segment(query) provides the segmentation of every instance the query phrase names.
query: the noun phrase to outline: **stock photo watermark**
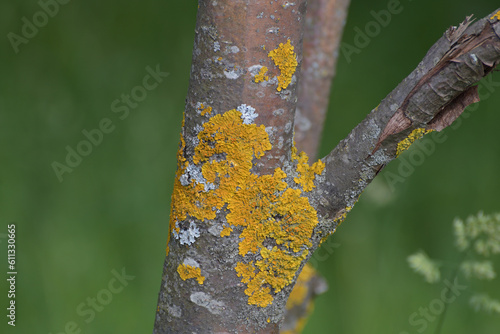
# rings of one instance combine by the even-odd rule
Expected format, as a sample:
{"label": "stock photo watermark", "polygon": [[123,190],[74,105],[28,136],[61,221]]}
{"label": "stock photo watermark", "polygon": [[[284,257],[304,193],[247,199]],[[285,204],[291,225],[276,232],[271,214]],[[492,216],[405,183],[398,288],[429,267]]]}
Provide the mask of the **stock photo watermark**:
{"label": "stock photo watermark", "polygon": [[7,256],[6,260],[7,264],[6,280],[7,284],[7,291],[8,305],[6,309],[7,313],[7,321],[8,325],[15,327],[16,325],[16,284],[17,278],[16,255],[16,223],[12,223],[7,225],[7,234],[2,234],[2,239],[5,238],[7,242]]}
{"label": "stock photo watermark", "polygon": [[[51,166],[59,182],[63,182],[63,175],[71,172],[82,163],[83,159],[91,154],[94,148],[102,144],[105,136],[111,133],[116,129],[116,125],[111,118],[105,117],[100,120],[95,128],[88,130],[84,128],[81,132],[84,138],[73,147],[69,145],[65,146],[66,154],[64,162],[53,161]],[[119,120],[124,121],[130,114],[131,109],[136,109],[139,105],[139,103],[145,100],[150,92],[157,88],[170,73],[159,70],[161,65],[157,64],[154,70],[150,65],[145,68],[147,73],[143,78],[141,84],[133,87],[128,94],[123,93],[120,97],[111,102],[110,108],[113,113],[118,115]]]}
{"label": "stock photo watermark", "polygon": [[[76,306],[75,313],[87,324],[91,322],[95,319],[97,313],[102,312],[113,300],[114,296],[122,292],[126,286],[128,286],[129,282],[135,279],[135,276],[127,275],[123,267],[120,273],[114,269],[110,271],[113,276],[108,282],[107,287],[98,291],[95,296],[87,297],[86,300]],[[54,333],[50,332],[48,334],[77,334],[82,332],[82,326],[77,321],[71,320],[64,325],[63,330]]]}
{"label": "stock photo watermark", "polygon": [[39,0],[38,3],[40,10],[36,11],[31,17],[30,19],[24,15],[21,19],[21,24],[20,33],[8,32],[7,37],[13,49],[16,54],[20,52],[20,46],[24,44],[28,44],[30,40],[36,37],[40,29],[46,26],[51,18],[55,17],[59,13],[60,5],[64,5],[70,2],[70,0]]}
{"label": "stock photo watermark", "polygon": [[[443,132],[439,132],[433,131],[414,143],[407,153],[403,154],[395,160],[398,163],[397,172],[385,171],[384,178],[388,185],[391,191],[395,191],[397,184],[405,182],[407,178],[413,174],[418,166],[422,165],[428,157],[432,155],[436,150],[438,144],[442,144],[448,139],[448,135]],[[500,86],[500,82],[494,82],[492,74],[484,78],[478,85],[478,91],[481,101],[488,99],[495,90]],[[467,119],[471,116],[471,112],[475,111],[479,106],[478,102],[467,107],[461,115],[450,127],[453,130],[457,130],[462,125],[463,119]]]}
{"label": "stock photo watermark", "polygon": [[[432,299],[425,307],[419,307],[418,311],[413,312],[408,318],[408,323],[414,329],[413,333],[423,333],[428,328],[430,324],[437,320],[440,315],[442,315],[446,308],[446,305],[454,302],[461,295],[463,291],[467,289],[467,285],[460,285],[456,277],[453,282],[453,283],[448,280],[444,280],[443,282],[445,286],[441,291],[439,298]],[[411,334],[407,331],[402,331],[398,334]]]}
{"label": "stock photo watermark", "polygon": [[[386,8],[378,11],[371,10],[370,13],[373,19],[365,24],[362,30],[358,25],[354,29],[355,35],[352,43],[342,42],[340,44],[340,51],[346,60],[348,64],[351,63],[353,54],[358,54],[370,44],[372,40],[380,34],[384,28],[386,28],[390,23],[394,15],[400,14],[404,8],[400,0],[389,0],[387,3]],[[413,0],[408,0],[406,1],[410,2]]]}

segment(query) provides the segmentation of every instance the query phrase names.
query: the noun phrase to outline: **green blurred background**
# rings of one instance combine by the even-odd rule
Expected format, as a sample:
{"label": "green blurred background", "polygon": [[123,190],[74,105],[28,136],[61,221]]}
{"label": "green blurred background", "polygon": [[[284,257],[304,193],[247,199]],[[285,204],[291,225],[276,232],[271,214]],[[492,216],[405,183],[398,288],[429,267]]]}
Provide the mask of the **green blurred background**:
{"label": "green blurred background", "polygon": [[[9,31],[21,35],[22,17],[32,18],[41,8],[37,1],[19,2],[10,1],[0,2],[0,32],[4,37],[0,45],[0,156],[2,160],[0,184],[0,254],[5,257],[7,224],[17,222],[17,326],[12,328],[6,324],[6,280],[1,281],[1,333],[62,333],[68,322],[74,321],[82,333],[152,333],[167,236],[170,200],[176,164],[175,157],[188,83],[197,4],[193,1],[72,1],[59,7],[59,12],[15,53],[7,37]],[[328,280],[331,289],[317,300],[315,311],[304,333],[418,333],[408,322],[408,316],[440,296],[443,286],[430,286],[408,268],[406,256],[422,248],[433,258],[443,259],[444,274],[451,270],[457,258],[451,229],[454,216],[465,217],[483,210],[487,213],[500,211],[499,188],[500,150],[498,136],[500,89],[490,83],[479,90],[483,99],[460,127],[444,130],[447,140],[437,145],[434,153],[425,156],[425,162],[393,189],[387,180],[387,173],[398,173],[400,161],[393,162],[364,193],[359,202],[333,237],[334,251],[317,262],[317,268]],[[412,70],[448,26],[457,24],[472,12],[480,18],[497,8],[497,1],[455,1],[403,0],[402,11],[349,62],[340,54],[321,150],[322,157],[340,140]],[[500,333],[500,317],[472,311],[467,302],[471,290],[489,291],[500,299],[499,283],[494,281],[471,286],[450,307],[442,333]],[[96,129],[103,118],[110,118],[115,127],[60,183],[52,167],[54,161],[64,163],[67,145],[74,149],[84,137],[82,131]],[[158,66],[170,75],[122,120],[111,110],[110,103],[141,83],[148,67]],[[88,322],[76,312],[78,305],[104,292],[113,276],[112,270],[120,271],[136,277]],[[387,0],[353,0],[342,40],[353,45],[356,27],[362,28],[374,18],[369,13],[387,8]],[[492,83],[500,86],[500,74],[493,73]],[[430,321],[426,333],[432,333],[437,321]],[[3,276],[7,270],[6,261],[1,259]],[[412,150],[401,157],[409,159]]]}

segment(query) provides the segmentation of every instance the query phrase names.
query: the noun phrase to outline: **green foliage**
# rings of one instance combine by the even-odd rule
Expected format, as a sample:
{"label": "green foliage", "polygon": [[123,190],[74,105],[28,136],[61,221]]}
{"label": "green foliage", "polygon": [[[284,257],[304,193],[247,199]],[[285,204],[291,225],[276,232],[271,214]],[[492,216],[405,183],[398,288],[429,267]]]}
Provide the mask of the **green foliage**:
{"label": "green foliage", "polygon": [[439,266],[441,266],[437,262],[430,259],[426,253],[422,251],[418,251],[416,254],[410,255],[407,259],[409,265],[416,273],[421,274],[424,278],[426,282],[431,283],[436,283],[440,281],[441,277]]}
{"label": "green foliage", "polygon": [[497,300],[491,298],[486,294],[477,294],[473,296],[472,296],[470,300],[470,303],[473,308],[477,311],[478,311],[482,310],[487,312],[490,313],[494,312],[500,314],[500,302]]}
{"label": "green foliage", "polygon": [[489,256],[490,254],[496,254],[500,253],[500,213],[489,216],[484,215],[481,211],[477,216],[469,216],[465,222],[457,218],[454,222],[454,228],[456,239],[456,244],[460,251],[465,251],[471,246],[478,255]]}
{"label": "green foliage", "polygon": [[495,278],[496,274],[490,261],[464,261],[460,266],[461,271],[468,279],[473,277],[481,280],[482,279],[491,280]]}
{"label": "green foliage", "polygon": [[[486,259],[500,253],[500,214],[484,215],[481,211],[475,216],[470,216],[464,221],[458,218],[453,221],[455,241],[458,250],[462,255],[462,261],[457,264],[456,271],[462,273],[465,278],[470,281],[474,279],[481,280],[492,280],[496,278],[496,273],[493,266],[493,262]],[[423,276],[428,283],[436,283],[440,281],[440,275],[439,266],[436,261],[432,260],[422,251],[418,251],[416,254],[410,255],[407,259],[411,268],[417,273]],[[500,301],[496,300],[485,293],[474,293],[469,301],[471,306],[477,311],[481,310],[490,313],[496,313],[500,314]]]}

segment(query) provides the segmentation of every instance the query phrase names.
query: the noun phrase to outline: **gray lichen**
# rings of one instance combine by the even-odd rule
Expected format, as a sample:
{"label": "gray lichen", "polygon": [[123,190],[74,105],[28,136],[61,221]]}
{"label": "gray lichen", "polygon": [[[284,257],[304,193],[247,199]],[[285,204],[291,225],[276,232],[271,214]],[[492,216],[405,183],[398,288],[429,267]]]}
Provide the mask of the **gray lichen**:
{"label": "gray lichen", "polygon": [[202,292],[195,292],[190,295],[190,300],[197,305],[206,308],[210,313],[218,315],[222,313],[225,309],[225,304],[212,298],[209,294]]}
{"label": "gray lichen", "polygon": [[255,118],[259,115],[254,111],[257,110],[249,105],[243,104],[237,107],[237,111],[241,112],[241,117],[243,121],[243,124],[251,124],[253,123]]}

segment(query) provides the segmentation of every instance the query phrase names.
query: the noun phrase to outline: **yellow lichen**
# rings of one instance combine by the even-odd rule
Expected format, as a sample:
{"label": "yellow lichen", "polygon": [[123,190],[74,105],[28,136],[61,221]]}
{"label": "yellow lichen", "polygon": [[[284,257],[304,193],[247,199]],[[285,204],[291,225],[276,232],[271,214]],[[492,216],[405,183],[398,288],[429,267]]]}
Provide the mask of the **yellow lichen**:
{"label": "yellow lichen", "polygon": [[301,176],[293,178],[296,183],[301,185],[304,191],[310,191],[315,187],[313,182],[315,178],[315,174],[321,174],[325,166],[325,165],[320,159],[311,166],[308,165],[308,156],[302,151],[297,157],[296,149],[292,149],[292,159],[299,161],[297,165],[297,170]]}
{"label": "yellow lichen", "polygon": [[260,69],[259,74],[255,75],[255,83],[263,82],[264,81],[268,81],[269,79],[269,78],[266,74],[268,70],[268,68],[264,66]]}
{"label": "yellow lichen", "polygon": [[[297,279],[296,285],[294,287],[287,301],[286,308],[288,311],[295,307],[300,307],[301,309],[306,302],[307,304],[305,309],[302,313],[299,319],[295,323],[293,329],[289,329],[285,331],[279,332],[282,334],[298,334],[302,333],[308,319],[314,308],[313,298],[305,299],[308,297],[309,289],[309,285],[311,280],[316,274],[315,269],[307,262]],[[290,312],[296,312],[295,310]]]}
{"label": "yellow lichen", "polygon": [[496,19],[499,20],[500,20],[500,11],[497,11],[490,19],[498,18]]}
{"label": "yellow lichen", "polygon": [[206,108],[201,111],[201,115],[203,116],[208,113],[209,114],[210,114],[212,110],[212,106],[211,108],[210,106]]}
{"label": "yellow lichen", "polygon": [[228,236],[229,236],[232,230],[232,228],[230,227],[224,227],[220,234],[221,237]]}
{"label": "yellow lichen", "polygon": [[320,239],[320,243],[319,243],[320,245],[326,241],[327,241],[329,236],[331,235],[329,234]]}
{"label": "yellow lichen", "polygon": [[432,131],[433,130],[427,130],[424,128],[417,128],[410,133],[409,136],[404,139],[398,143],[397,149],[396,156],[398,156],[403,152],[409,148],[413,142],[419,139],[424,135]]}
{"label": "yellow lichen", "polygon": [[[311,190],[315,175],[322,172],[324,166],[320,161],[311,167],[307,166],[307,157],[301,154],[298,159],[299,182],[304,190],[291,188],[284,179],[287,175],[279,167],[270,175],[259,175],[252,173],[253,159],[260,159],[271,147],[268,135],[263,125],[244,124],[239,111],[233,109],[224,113],[213,116],[204,125],[198,136],[198,144],[195,149],[192,163],[200,167],[204,180],[214,185],[213,189],[207,190],[193,179],[189,185],[181,185],[180,178],[186,171],[190,163],[184,156],[184,140],[182,140],[178,155],[178,169],[173,191],[170,226],[178,233],[180,228],[175,225],[191,216],[201,221],[215,219],[217,210],[227,210],[227,224],[232,227],[225,226],[221,232],[221,237],[231,235],[235,226],[243,227],[240,234],[239,253],[242,259],[235,267],[236,273],[247,286],[245,293],[248,297],[249,304],[265,307],[274,301],[272,294],[281,291],[284,287],[292,282],[298,269],[308,253],[308,248],[312,246],[310,239],[314,228],[318,222],[316,212],[302,192]],[[269,246],[269,241],[275,245]],[[251,254],[252,260],[248,259]]]}
{"label": "yellow lichen", "polygon": [[[176,174],[176,179],[175,177],[176,182],[179,181],[179,178],[183,171],[181,167],[182,166],[186,166],[187,163],[183,153],[185,146],[185,142],[183,137],[181,135],[179,149],[177,152],[177,156],[178,168]],[[174,207],[173,201],[172,200],[171,206],[170,217],[169,228],[169,232],[167,237],[167,241],[166,254],[168,256],[170,250],[169,245],[171,235],[175,225],[175,220],[172,219]],[[183,128],[184,126],[185,120],[183,116],[182,125]],[[172,196],[172,198],[173,198],[175,194],[175,190]],[[179,232],[178,230],[175,232]]]}
{"label": "yellow lichen", "polygon": [[298,277],[295,285],[287,301],[286,305],[286,309],[290,309],[294,307],[303,303],[307,295],[309,288],[309,281],[315,276],[316,272],[314,268],[308,263],[306,263]]}
{"label": "yellow lichen", "polygon": [[205,107],[203,103],[201,103],[199,109],[201,109],[201,115],[203,116],[207,114],[211,114],[212,108],[213,107],[209,106]]}
{"label": "yellow lichen", "polygon": [[177,271],[179,275],[184,281],[191,278],[196,278],[197,281],[200,285],[204,283],[205,277],[201,275],[201,270],[199,267],[195,267],[188,265],[184,264],[180,264],[177,269]]}
{"label": "yellow lichen", "polygon": [[272,58],[275,64],[280,70],[280,74],[277,78],[279,83],[277,89],[279,91],[286,89],[291,82],[292,78],[298,64],[296,59],[296,55],[294,51],[293,52],[294,48],[291,44],[289,39],[286,44],[280,43],[278,47],[268,53],[268,57]]}

